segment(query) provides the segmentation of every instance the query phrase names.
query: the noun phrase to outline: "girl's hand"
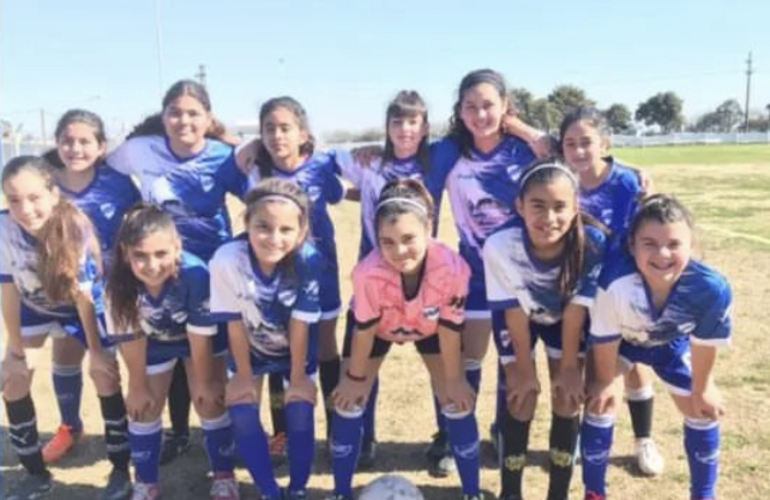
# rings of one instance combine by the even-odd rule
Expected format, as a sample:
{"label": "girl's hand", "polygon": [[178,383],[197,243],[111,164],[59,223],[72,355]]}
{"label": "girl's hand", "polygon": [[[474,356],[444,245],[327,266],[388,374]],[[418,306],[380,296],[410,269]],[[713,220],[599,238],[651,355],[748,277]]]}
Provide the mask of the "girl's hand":
{"label": "girl's hand", "polygon": [[120,379],[118,365],[115,357],[103,349],[89,349],[89,373],[92,378],[105,382],[110,381],[114,384],[120,384]]}
{"label": "girl's hand", "polygon": [[365,146],[357,147],[351,150],[350,153],[354,161],[365,168],[369,168],[375,160],[382,158],[384,154],[384,150],[381,146],[373,145]]}
{"label": "girl's hand", "polygon": [[475,403],[476,394],[472,388],[464,378],[455,382],[447,384],[447,401],[446,405],[451,406],[453,410],[459,413],[471,412]]}
{"label": "girl's hand", "polygon": [[255,139],[250,142],[237,149],[236,156],[236,163],[240,170],[246,175],[248,175],[254,167],[256,161],[259,142],[259,139]]}
{"label": "girl's hand", "polygon": [[552,157],[557,153],[553,148],[553,142],[551,136],[546,133],[542,133],[542,134],[528,141],[528,144],[535,154],[539,159]]}
{"label": "girl's hand", "polygon": [[31,384],[31,379],[32,375],[31,371],[28,367],[26,357],[22,347],[20,350],[12,349],[9,345],[6,350],[2,366],[2,389],[4,390],[10,385],[28,390]]}
{"label": "girl's hand", "polygon": [[709,383],[705,391],[701,394],[693,393],[691,397],[693,412],[695,417],[704,419],[717,420],[724,415],[724,406],[722,397],[718,390],[713,383]]}
{"label": "girl's hand", "polygon": [[129,385],[125,401],[127,411],[129,418],[136,422],[145,420],[148,415],[152,412],[155,406],[155,402],[149,390],[146,386],[140,387]]}
{"label": "girl's hand", "polygon": [[506,399],[510,410],[512,414],[517,414],[522,412],[527,404],[536,397],[540,392],[540,385],[535,372],[533,368],[525,369],[514,368],[513,375],[506,378]]}
{"label": "girl's hand", "polygon": [[332,394],[333,401],[336,407],[349,412],[364,408],[368,394],[366,381],[353,381],[344,374],[337,387]]}
{"label": "girl's hand", "polygon": [[284,402],[287,404],[293,401],[304,401],[316,405],[316,395],[317,391],[314,383],[308,376],[304,376],[295,381],[291,380],[285,394]]}
{"label": "girl's hand", "polygon": [[256,391],[251,376],[235,374],[227,383],[225,394],[225,401],[228,406],[239,404],[251,404],[257,401]]}
{"label": "girl's hand", "polygon": [[553,397],[560,396],[572,406],[577,407],[584,401],[585,393],[583,378],[581,370],[576,367],[572,368],[560,368],[559,373],[554,382],[554,386]]}

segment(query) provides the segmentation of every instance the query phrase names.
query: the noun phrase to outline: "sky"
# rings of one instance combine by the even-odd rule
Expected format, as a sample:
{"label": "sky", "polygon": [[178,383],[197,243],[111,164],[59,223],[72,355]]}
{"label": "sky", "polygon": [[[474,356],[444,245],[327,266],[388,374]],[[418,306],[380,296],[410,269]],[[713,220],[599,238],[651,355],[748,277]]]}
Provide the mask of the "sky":
{"label": "sky", "polygon": [[449,118],[460,79],[470,70],[489,67],[504,73],[510,87],[523,87],[542,98],[559,84],[575,84],[602,107],[621,102],[634,111],[639,104],[658,92],[673,91],[683,98],[685,115],[692,119],[733,97],[743,105],[746,91],[746,59],[753,50],[752,108],[763,109],[770,103],[770,0],[647,0],[643,2],[591,0],[446,0],[440,1],[374,0],[107,0],[0,0],[0,116],[26,132],[51,136],[58,117],[72,106],[99,112],[113,137],[160,108],[164,90],[178,79],[195,77],[200,64],[205,65],[214,113],[228,125],[256,119],[260,103],[279,95],[292,95],[305,105],[316,136],[336,130],[354,130],[382,126],[387,102],[401,89],[416,89],[427,99],[432,123],[443,123]]}

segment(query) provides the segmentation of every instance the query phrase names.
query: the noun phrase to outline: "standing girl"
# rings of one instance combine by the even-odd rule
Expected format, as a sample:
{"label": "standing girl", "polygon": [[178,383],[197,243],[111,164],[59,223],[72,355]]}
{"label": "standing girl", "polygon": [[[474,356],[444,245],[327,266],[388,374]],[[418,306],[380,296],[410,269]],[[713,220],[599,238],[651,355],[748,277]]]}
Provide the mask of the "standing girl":
{"label": "standing girl", "polygon": [[[118,171],[138,177],[143,199],[159,205],[172,216],[182,239],[184,249],[207,263],[219,246],[231,237],[231,225],[225,202],[227,193],[242,197],[247,187],[247,178],[237,167],[232,146],[219,140],[225,136],[224,128],[213,118],[210,98],[205,88],[197,82],[182,79],[170,87],[163,99],[161,113],[149,117],[133,131],[125,142],[108,156],[107,163]],[[183,363],[177,363],[169,395],[169,409],[173,430],[164,441],[161,463],[167,463],[189,447],[189,418],[190,398]]]}
{"label": "standing girl", "polygon": [[105,438],[108,456],[113,466],[107,486],[99,496],[105,499],[127,499],[131,491],[125,405],[120,389],[118,366],[114,356],[103,348],[101,335],[103,311],[100,250],[93,225],[84,214],[60,195],[51,167],[40,157],[22,156],[9,161],[3,169],[1,184],[10,210],[0,213],[0,282],[2,286],[2,309],[7,339],[2,374],[2,387],[12,442],[28,475],[19,483],[7,498],[17,500],[39,498],[50,492],[52,486],[50,473],[44,463],[39,443],[35,412],[30,392],[32,371],[27,364],[24,348],[40,348],[49,333],[74,336],[88,348],[91,365],[89,371],[96,388],[105,425]]}
{"label": "standing girl", "polygon": [[328,212],[328,204],[338,203],[344,197],[344,188],[336,174],[337,166],[334,155],[315,152],[315,140],[310,131],[306,112],[300,103],[290,97],[278,97],[269,100],[261,106],[259,115],[261,136],[255,158],[256,166],[252,169],[251,178],[253,183],[273,177],[294,182],[308,195],[311,204],[310,221],[311,239],[323,257],[326,267],[320,270],[320,296],[321,318],[319,325],[319,367],[321,386],[327,413],[327,435],[329,430],[332,416],[331,393],[339,380],[340,362],[336,338],[336,325],[341,305],[338,267],[334,227]]}
{"label": "standing girl", "polygon": [[110,335],[117,340],[129,374],[127,401],[131,447],[137,477],[132,500],[150,500],[160,498],[158,476],[162,428],[161,415],[172,377],[174,366],[180,360],[185,363],[194,403],[200,418],[214,479],[211,489],[211,499],[232,500],[238,498],[238,487],[233,475],[233,444],[230,420],[224,406],[226,332],[212,321],[209,309],[209,275],[206,265],[194,255],[182,251],[180,240],[171,216],[154,205],[139,204],[126,214],[117,236],[115,260],[107,287],[107,328]]}
{"label": "standing girl", "polygon": [[594,226],[585,224],[578,203],[578,181],[567,166],[547,160],[534,164],[525,171],[520,180],[521,188],[516,201],[516,208],[522,219],[497,232],[486,241],[483,254],[489,305],[495,313],[493,322],[496,342],[504,370],[508,409],[498,419],[502,436],[501,479],[503,500],[518,500],[522,498],[522,474],[526,461],[529,433],[539,390],[533,355],[535,343],[539,337],[545,346],[552,389],[552,417],[549,443],[550,475],[548,500],[563,500],[567,499],[579,422],[578,410],[582,401],[583,387],[581,343],[588,309],[593,301],[604,252],[604,234]]}
{"label": "standing girl", "polygon": [[[264,500],[303,500],[314,457],[314,429],[313,414],[316,397],[316,388],[313,375],[317,368],[317,322],[320,316],[319,295],[320,275],[325,265],[320,254],[308,242],[311,202],[298,184],[282,179],[273,178],[260,182],[246,197],[245,223],[247,234],[220,247],[211,262],[211,310],[217,319],[228,322],[232,376],[226,387],[226,397],[240,457],[257,485]],[[285,410],[287,420],[290,484],[284,493],[278,486],[270,462],[267,438],[259,417],[259,410],[264,374],[279,373],[286,383]]]}
{"label": "standing girl", "polygon": [[[45,158],[55,167],[54,175],[61,193],[86,214],[95,228],[100,244],[104,274],[107,275],[111,266],[112,250],[119,224],[126,210],[141,198],[137,189],[130,178],[104,165],[103,161],[107,145],[103,122],[98,115],[89,111],[75,109],[66,112],[58,121],[55,133],[57,148],[46,154]],[[53,338],[53,384],[61,416],[61,425],[53,437],[42,449],[43,458],[46,463],[54,463],[70,451],[82,433],[82,422],[80,418],[80,408],[82,389],[82,361],[85,351],[82,345],[72,336]]]}
{"label": "standing girl", "polygon": [[697,500],[716,498],[720,442],[719,418],[723,412],[722,400],[712,378],[717,348],[730,342],[732,291],[726,279],[710,267],[691,259],[693,244],[693,223],[691,215],[675,198],[661,193],[643,200],[629,230],[629,246],[633,258],[613,262],[603,274],[591,316],[591,351],[593,370],[588,379],[588,401],[582,432],[583,476],[587,500],[605,499],[605,480],[613,433],[615,400],[613,386],[619,368],[627,369],[634,363],[643,363],[651,367],[668,387],[676,405],[684,417],[684,445],[690,468],[690,499]]}
{"label": "standing girl", "polygon": [[[578,177],[580,185],[580,199],[581,209],[607,226],[611,232],[608,244],[608,263],[628,251],[627,240],[628,227],[638,207],[638,199],[646,191],[638,171],[618,163],[607,153],[610,143],[610,131],[607,123],[601,112],[592,107],[580,107],[565,116],[560,128],[561,146],[565,161]],[[651,436],[654,398],[651,369],[636,363],[625,375],[625,397],[628,403],[635,439],[635,452],[639,469],[646,475],[658,475],[664,470],[664,460]]]}
{"label": "standing girl", "polygon": [[374,213],[378,248],[358,264],[353,273],[355,333],[346,337],[344,352],[344,376],[335,392],[336,415],[334,424],[332,449],[335,479],[334,500],[352,500],[352,478],[358,457],[362,434],[364,407],[385,356],[393,343],[414,342],[428,369],[433,387],[441,402],[449,430],[449,438],[462,481],[463,499],[479,499],[479,451],[478,432],[474,412],[475,394],[463,375],[460,334],[464,317],[464,304],[470,270],[464,260],[445,246],[432,239],[433,204],[430,196],[422,184],[415,180],[401,179],[385,184]]}

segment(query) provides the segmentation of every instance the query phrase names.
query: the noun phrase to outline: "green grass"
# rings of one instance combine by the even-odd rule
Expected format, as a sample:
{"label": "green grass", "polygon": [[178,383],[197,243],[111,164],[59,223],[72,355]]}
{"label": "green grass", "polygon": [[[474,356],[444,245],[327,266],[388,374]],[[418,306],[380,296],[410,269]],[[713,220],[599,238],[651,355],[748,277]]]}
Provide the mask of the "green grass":
{"label": "green grass", "polygon": [[702,145],[680,146],[662,146],[642,148],[629,147],[625,148],[619,148],[612,150],[612,154],[622,161],[634,165],[645,166],[661,164],[671,164],[711,165],[747,163],[770,163],[770,144],[752,144],[750,145]]}

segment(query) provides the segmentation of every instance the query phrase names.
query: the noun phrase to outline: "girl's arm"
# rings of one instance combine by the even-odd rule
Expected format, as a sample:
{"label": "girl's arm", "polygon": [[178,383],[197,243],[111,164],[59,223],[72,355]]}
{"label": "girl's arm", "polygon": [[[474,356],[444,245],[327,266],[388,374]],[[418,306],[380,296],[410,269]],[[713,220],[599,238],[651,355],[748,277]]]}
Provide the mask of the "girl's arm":
{"label": "girl's arm", "polygon": [[236,371],[235,376],[243,380],[248,380],[251,384],[252,373],[250,359],[250,347],[245,326],[242,320],[228,321],[228,334],[230,353],[234,360],[236,367]]}
{"label": "girl's arm", "polygon": [[583,376],[578,357],[579,347],[586,319],[587,310],[584,306],[573,303],[568,303],[564,310],[562,321],[562,355],[559,367],[559,372],[554,389],[562,392],[565,399],[575,406],[582,403],[585,394]]}
{"label": "girl's arm", "polygon": [[440,324],[437,330],[441,353],[441,357],[444,368],[445,384],[447,393],[448,403],[452,406],[452,410],[461,413],[472,412],[476,395],[464,376],[464,372],[462,360],[461,327],[457,330]]}
{"label": "girl's arm", "polygon": [[373,347],[376,327],[376,323],[361,329],[357,324],[354,332],[351,345],[351,354],[349,360],[347,371],[343,376],[356,381],[367,376],[367,367],[369,356]]}
{"label": "girl's arm", "polygon": [[291,359],[291,365],[289,386],[286,392],[286,403],[293,401],[303,401],[315,404],[316,394],[316,389],[314,384],[307,374],[307,358],[309,342],[309,324],[306,322],[297,318],[291,318],[289,324],[289,339]]}
{"label": "girl's arm", "polygon": [[119,344],[119,349],[125,363],[129,376],[128,390],[126,396],[126,406],[129,417],[136,421],[140,421],[148,414],[153,413],[155,402],[149,389],[146,371],[147,345],[147,338],[142,334],[139,338]]}
{"label": "girl's arm", "polygon": [[515,361],[504,365],[504,369],[506,377],[507,399],[511,412],[519,418],[529,418],[534,409],[537,395],[540,389],[535,370],[535,365],[532,356],[531,334],[529,326],[529,318],[521,307],[513,307],[505,310],[505,320],[513,350],[515,354]]}
{"label": "girl's arm", "polygon": [[618,374],[618,354],[620,343],[620,339],[592,343],[589,352],[591,358],[590,371],[587,375],[587,392],[588,400],[586,409],[600,416],[613,410],[615,404],[613,388],[613,384]]}
{"label": "girl's arm", "polygon": [[75,303],[79,318],[82,324],[85,334],[88,349],[90,353],[99,353],[103,351],[102,346],[95,306],[91,293],[81,291],[76,297]]}
{"label": "girl's arm", "polygon": [[18,290],[13,282],[3,282],[0,287],[2,294],[2,314],[5,325],[6,343],[6,353],[10,354],[19,359],[24,359],[24,353],[23,340],[21,332],[21,302]]}
{"label": "girl's arm", "polygon": [[194,375],[196,379],[198,387],[204,387],[212,377],[211,368],[213,363],[212,340],[210,336],[188,332],[187,337],[189,341],[191,350],[191,358],[194,369]]}
{"label": "girl's arm", "polygon": [[371,385],[367,379],[369,358],[374,341],[377,321],[362,328],[356,325],[352,340],[350,357],[348,361],[346,372],[341,374],[340,381],[333,394],[335,406],[343,411],[354,412],[363,411],[368,392]]}
{"label": "girl's arm", "polygon": [[547,157],[553,155],[556,151],[552,151],[551,144],[548,135],[544,132],[523,122],[517,115],[508,113],[504,115],[503,122],[504,129],[509,135],[513,135],[525,141],[535,153],[538,158]]}
{"label": "girl's arm", "polygon": [[693,409],[697,417],[715,420],[725,413],[721,398],[713,382],[712,375],[716,360],[717,347],[696,343],[691,343],[692,383],[692,393]]}

